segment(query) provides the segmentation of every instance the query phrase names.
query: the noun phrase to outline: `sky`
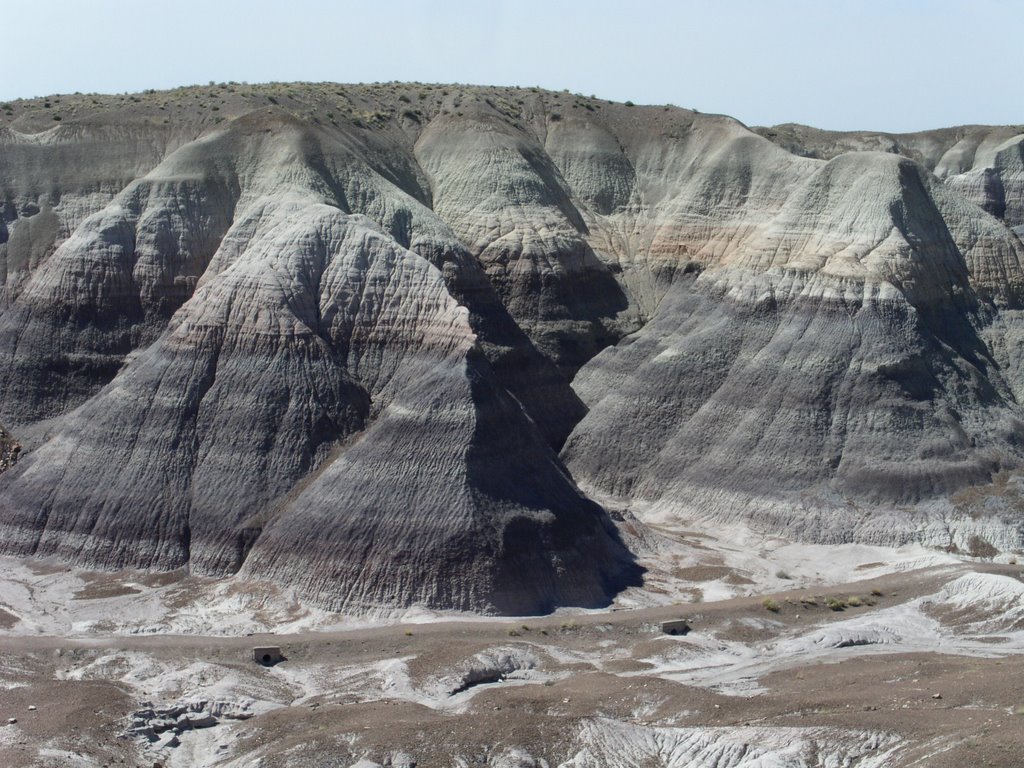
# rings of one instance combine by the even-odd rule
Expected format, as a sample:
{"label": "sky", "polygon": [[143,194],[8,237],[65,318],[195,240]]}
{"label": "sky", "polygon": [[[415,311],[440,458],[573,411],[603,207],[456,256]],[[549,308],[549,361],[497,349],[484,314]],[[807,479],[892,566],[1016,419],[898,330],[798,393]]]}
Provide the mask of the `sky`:
{"label": "sky", "polygon": [[48,0],[38,3],[8,1],[2,9],[4,77],[0,78],[0,100],[76,92],[118,93],[215,82],[330,81],[347,83],[399,81],[537,86],[641,104],[671,104],[731,115],[751,126],[798,122],[829,129],[907,131],[969,123],[1024,124],[1024,99],[1019,88],[1024,61],[1024,0],[632,0],[628,2],[557,0],[394,0],[316,2],[312,0],[164,0]]}

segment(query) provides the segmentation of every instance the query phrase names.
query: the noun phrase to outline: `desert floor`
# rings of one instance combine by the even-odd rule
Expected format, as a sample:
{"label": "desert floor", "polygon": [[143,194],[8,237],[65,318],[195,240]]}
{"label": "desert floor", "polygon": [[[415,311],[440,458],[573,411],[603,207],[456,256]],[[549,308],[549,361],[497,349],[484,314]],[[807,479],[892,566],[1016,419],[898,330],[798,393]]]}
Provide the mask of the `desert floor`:
{"label": "desert floor", "polygon": [[[158,575],[85,572],[51,562],[3,560],[0,567],[0,766],[361,766],[735,766],[1015,766],[1024,761],[1024,568],[1013,562],[985,562],[920,550],[886,550],[863,547],[803,547],[777,542],[710,542],[681,534],[691,547],[648,548],[649,583],[602,611],[564,610],[544,617],[478,618],[417,611],[355,619],[305,607],[273,585],[199,579],[180,572]],[[252,648],[278,644],[286,658],[272,667],[254,663]],[[659,623],[686,618],[690,632],[670,637]]]}

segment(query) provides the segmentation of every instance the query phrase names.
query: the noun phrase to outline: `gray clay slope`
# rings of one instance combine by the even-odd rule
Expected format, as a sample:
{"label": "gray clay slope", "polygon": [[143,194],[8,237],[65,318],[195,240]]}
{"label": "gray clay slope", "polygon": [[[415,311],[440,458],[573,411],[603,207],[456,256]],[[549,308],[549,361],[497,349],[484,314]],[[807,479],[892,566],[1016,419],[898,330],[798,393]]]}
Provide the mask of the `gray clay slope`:
{"label": "gray clay slope", "polygon": [[322,605],[354,612],[412,605],[527,614],[563,605],[602,605],[639,575],[602,508],[583,492],[652,520],[733,520],[814,540],[1022,548],[1022,518],[1014,502],[1024,446],[1021,312],[1024,246],[1011,228],[1024,224],[1020,133],[1012,128],[940,130],[898,143],[817,151],[804,133],[781,147],[729,118],[673,108],[632,106],[537,90],[405,85],[296,85],[200,87],[125,97],[74,96],[13,103],[0,120],[0,420],[25,455],[0,478],[0,550],[103,567],[175,568],[276,579]]}

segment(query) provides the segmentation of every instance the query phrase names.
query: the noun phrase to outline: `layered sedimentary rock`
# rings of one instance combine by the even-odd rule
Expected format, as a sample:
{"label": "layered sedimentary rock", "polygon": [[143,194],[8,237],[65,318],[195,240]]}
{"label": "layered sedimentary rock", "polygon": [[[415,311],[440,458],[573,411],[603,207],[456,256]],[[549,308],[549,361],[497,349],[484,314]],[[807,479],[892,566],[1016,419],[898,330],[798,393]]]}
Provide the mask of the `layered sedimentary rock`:
{"label": "layered sedimentary rock", "polygon": [[1024,170],[1021,158],[1024,126],[966,126],[904,134],[891,134],[862,131],[854,132],[824,131],[801,125],[789,124],[754,130],[796,154],[830,160],[843,152],[860,151],[879,151],[907,156],[919,162],[969,199],[1015,228],[1024,224]]}
{"label": "layered sedimentary rock", "polygon": [[247,573],[287,581],[323,605],[360,611],[414,604],[529,614],[563,604],[599,605],[636,574],[603,511],[578,491],[555,453],[583,409],[557,367],[537,351],[503,306],[478,265],[437,215],[370,165],[372,153],[280,113],[240,118],[181,147],[78,226],[40,268],[22,274],[2,317],[5,417],[36,435],[37,448],[4,479],[4,549],[107,567],[189,568],[207,574]]}
{"label": "layered sedimentary rock", "polygon": [[793,130],[783,148],[728,118],[521,89],[294,85],[236,86],[92,99],[16,104],[0,131],[0,183],[5,199],[0,233],[0,419],[24,447],[22,460],[0,476],[0,550],[106,567],[179,568],[278,580],[323,605],[356,612],[411,605],[520,613],[603,603],[639,575],[596,499],[632,508],[641,519],[735,521],[817,540],[923,541],[966,548],[980,537],[1000,548],[1021,548],[1021,519],[1005,490],[1024,459],[1022,289],[1020,134],[1013,129],[959,130],[854,146]]}
{"label": "layered sedimentary rock", "polygon": [[[822,164],[792,195],[774,220],[755,230],[697,276],[676,284],[664,299],[656,317],[627,343],[606,351],[580,372],[575,385],[591,409],[565,447],[569,467],[588,488],[649,505],[648,514],[755,520],[769,529],[794,531],[819,540],[903,541],[922,536],[934,544],[949,544],[950,524],[942,513],[932,518],[917,509],[1019,462],[1022,427],[1018,412],[1019,366],[981,338],[989,313],[1019,305],[1024,249],[1005,227],[984,217],[912,162],[887,155],[853,154]],[[1019,521],[1011,516],[999,538],[1004,545],[1019,546]],[[635,442],[618,439],[627,426],[643,437]]]}

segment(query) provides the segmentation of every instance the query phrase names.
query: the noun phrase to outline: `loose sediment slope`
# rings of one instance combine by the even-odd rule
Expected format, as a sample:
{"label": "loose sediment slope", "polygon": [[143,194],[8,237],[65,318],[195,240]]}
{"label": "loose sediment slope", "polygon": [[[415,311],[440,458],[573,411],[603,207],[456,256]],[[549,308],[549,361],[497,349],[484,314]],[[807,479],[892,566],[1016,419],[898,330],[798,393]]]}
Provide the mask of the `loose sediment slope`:
{"label": "loose sediment slope", "polygon": [[[819,164],[792,191],[773,219],[734,239],[720,254],[709,255],[703,273],[672,285],[651,322],[621,346],[605,351],[581,371],[574,384],[592,410],[571,437],[564,453],[575,476],[603,493],[651,503],[649,513],[748,517],[770,529],[791,528],[817,539],[843,540],[850,535],[876,542],[923,537],[929,544],[966,546],[967,531],[952,534],[945,513],[922,510],[966,485],[984,483],[999,469],[1017,466],[1021,428],[1018,414],[1019,368],[1006,352],[1011,345],[985,343],[1013,328],[991,329],[988,319],[1004,306],[1010,319],[1020,299],[1022,246],[1009,230],[946,189],[918,165],[893,155],[860,153]],[[997,545],[1020,548],[1019,519],[1009,519]],[[635,441],[618,439],[629,429],[643,437]]]}
{"label": "loose sediment slope", "polygon": [[26,452],[0,479],[0,524],[4,553],[58,557],[94,566],[172,569],[276,579],[325,606],[359,612],[412,604],[528,614],[563,604],[599,605],[638,576],[604,512],[574,485],[634,508],[644,519],[730,518],[819,540],[922,541],[968,548],[1022,548],[1020,519],[1009,492],[1024,454],[1021,240],[1020,134],[1011,128],[919,139],[921,165],[910,151],[793,154],[726,118],[529,90],[416,86],[228,85],[125,97],[69,97],[10,105],[0,120],[0,280],[0,419]]}

